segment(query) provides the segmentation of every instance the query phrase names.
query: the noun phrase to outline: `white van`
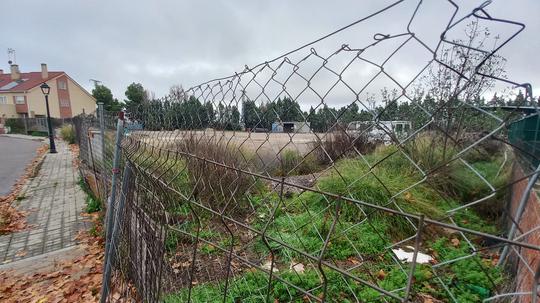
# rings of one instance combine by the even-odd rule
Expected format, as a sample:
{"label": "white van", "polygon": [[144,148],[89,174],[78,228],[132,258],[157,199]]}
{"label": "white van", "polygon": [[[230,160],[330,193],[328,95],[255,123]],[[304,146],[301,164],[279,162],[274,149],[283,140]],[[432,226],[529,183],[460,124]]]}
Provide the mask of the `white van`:
{"label": "white van", "polygon": [[392,139],[390,135],[392,135],[397,138],[400,139],[407,137],[411,133],[412,126],[410,121],[354,121],[349,123],[347,129],[347,133],[354,135],[366,134],[369,141],[379,141],[388,144],[392,143]]}

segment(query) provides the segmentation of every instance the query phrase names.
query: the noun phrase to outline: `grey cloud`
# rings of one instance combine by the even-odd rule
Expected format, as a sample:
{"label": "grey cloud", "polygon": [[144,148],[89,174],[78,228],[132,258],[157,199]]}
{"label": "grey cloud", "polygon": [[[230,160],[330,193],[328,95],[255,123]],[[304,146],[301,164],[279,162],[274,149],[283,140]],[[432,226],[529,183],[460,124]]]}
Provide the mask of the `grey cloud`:
{"label": "grey cloud", "polygon": [[[4,12],[0,25],[3,32],[0,49],[15,48],[19,65],[23,71],[37,70],[40,62],[47,62],[52,70],[65,70],[87,88],[91,90],[90,78],[98,79],[111,88],[117,98],[122,99],[125,88],[130,82],[141,82],[145,87],[159,95],[165,94],[170,86],[178,84],[188,87],[209,79],[229,75],[236,71],[241,71],[246,64],[251,66],[279,55],[383,7],[392,1],[295,1],[251,1],[247,0],[233,1],[108,1],[104,0],[86,1],[31,1],[4,0],[1,5]],[[509,1],[495,0],[489,9],[493,16],[506,18],[526,23],[528,28],[501,52],[509,61],[507,68],[510,77],[519,81],[532,83],[534,87],[540,87],[539,64],[536,55],[540,42],[536,36],[540,29],[537,13],[540,9],[540,2],[533,0]],[[396,33],[403,30],[417,2],[410,1],[367,24],[362,24],[323,43],[317,48],[323,52],[331,52],[345,43],[360,46],[371,40],[373,33]],[[425,1],[418,17],[418,33],[424,35],[423,40],[435,43],[440,32],[441,20],[446,20],[451,13],[451,8],[446,1]],[[391,65],[401,82],[414,73],[426,56],[413,47],[402,57]],[[483,1],[463,0],[459,2],[466,12]],[[0,68],[8,69],[5,59]],[[373,56],[381,55],[377,50]]]}

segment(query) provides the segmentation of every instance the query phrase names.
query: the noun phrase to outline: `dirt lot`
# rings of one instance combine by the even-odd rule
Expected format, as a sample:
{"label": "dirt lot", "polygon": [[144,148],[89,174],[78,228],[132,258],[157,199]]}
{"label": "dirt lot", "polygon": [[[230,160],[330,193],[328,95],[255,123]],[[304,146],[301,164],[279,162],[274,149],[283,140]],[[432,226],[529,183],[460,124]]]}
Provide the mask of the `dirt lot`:
{"label": "dirt lot", "polygon": [[219,131],[211,129],[207,129],[203,131],[144,131],[134,133],[143,137],[142,140],[150,144],[162,147],[167,147],[184,138],[192,135],[197,136],[204,136],[204,140],[214,140],[245,149],[243,150],[256,152],[261,155],[266,154],[271,155],[275,155],[283,150],[295,150],[302,154],[305,154],[313,149],[311,143],[318,141],[317,137],[322,140],[326,134],[322,133],[256,133],[237,131]]}

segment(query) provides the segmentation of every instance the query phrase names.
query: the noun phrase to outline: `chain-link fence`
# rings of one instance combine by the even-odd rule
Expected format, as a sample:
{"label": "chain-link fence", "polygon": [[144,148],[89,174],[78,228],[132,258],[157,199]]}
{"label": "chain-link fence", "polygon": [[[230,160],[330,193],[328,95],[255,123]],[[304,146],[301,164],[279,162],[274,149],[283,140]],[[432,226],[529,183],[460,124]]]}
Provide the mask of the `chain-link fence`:
{"label": "chain-link fence", "polygon": [[[78,115],[72,119],[72,123],[75,129],[75,140],[79,148],[79,157],[80,163],[79,167],[81,175],[88,186],[101,202],[106,201],[110,194],[113,171],[113,161],[115,149],[115,142],[116,138],[115,133],[117,117],[116,113],[105,112],[101,107],[95,113]],[[102,115],[103,120],[99,119]]]}
{"label": "chain-link fence", "polygon": [[[433,38],[422,35],[422,29],[437,26],[424,20],[424,2],[402,0],[300,48],[230,76],[206,82],[184,91],[178,88],[165,98],[127,104],[127,118],[118,124],[123,160],[113,166],[114,117],[103,117],[104,131],[99,130],[100,116],[76,120],[83,166],[89,168],[105,202],[109,197],[107,252],[103,301],[226,302],[421,302],[536,301],[539,250],[538,220],[526,212],[538,202],[533,187],[539,170],[523,172],[515,161],[517,149],[508,141],[507,126],[523,116],[520,106],[535,107],[529,85],[510,82],[504,71],[505,60],[497,53],[523,29],[524,25],[489,15],[487,3],[466,13],[450,1],[440,1],[440,29]],[[497,91],[503,84],[523,89],[526,94],[511,99],[517,104],[509,111],[501,111],[501,98],[483,99],[487,92]],[[370,22],[386,22],[397,13],[408,18],[402,28],[366,26]],[[402,62],[412,63],[415,68],[404,73]],[[490,32],[489,28],[504,29],[504,35]],[[113,176],[118,177],[119,185],[111,190]]]}
{"label": "chain-link fence", "polygon": [[[4,133],[18,134],[31,135],[42,135],[48,133],[47,122],[47,118],[43,117],[31,118],[25,117],[20,118],[12,118],[0,119]],[[71,118],[51,118],[51,120],[53,127],[59,127],[65,124],[71,123]]]}

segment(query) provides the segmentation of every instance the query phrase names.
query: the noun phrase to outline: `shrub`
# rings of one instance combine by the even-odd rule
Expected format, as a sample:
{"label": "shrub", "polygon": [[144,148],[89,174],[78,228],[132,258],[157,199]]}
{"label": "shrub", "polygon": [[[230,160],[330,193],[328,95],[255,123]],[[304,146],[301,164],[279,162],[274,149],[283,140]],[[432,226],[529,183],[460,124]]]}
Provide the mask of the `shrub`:
{"label": "shrub", "polygon": [[246,199],[244,195],[248,190],[252,184],[252,179],[245,174],[230,168],[246,169],[247,164],[241,153],[237,147],[211,138],[201,137],[193,133],[190,133],[176,144],[176,149],[184,154],[184,160],[186,164],[189,183],[190,186],[189,191],[193,190],[193,197],[215,210],[220,210],[227,205],[229,210],[233,209],[240,211],[246,209]]}
{"label": "shrub", "polygon": [[302,175],[313,173],[319,170],[320,168],[317,162],[317,160],[314,154],[309,154],[303,157],[300,153],[294,150],[285,150],[280,154],[279,161],[279,165],[275,174],[279,176]]}
{"label": "shrub", "polygon": [[[467,140],[456,143],[444,143],[444,137],[426,133],[409,142],[404,148],[410,158],[429,174],[428,183],[434,188],[447,197],[454,199],[464,204],[469,203],[492,194],[491,188],[472,170],[474,169],[494,187],[503,189],[498,190],[495,196],[488,201],[475,205],[474,209],[484,217],[493,219],[499,217],[503,210],[507,190],[503,187],[510,177],[510,169],[500,168],[504,161],[502,152],[503,148],[502,144],[493,140],[485,140],[454,160],[458,152],[480,138],[476,136],[472,136]],[[508,167],[512,161],[507,160],[505,166]],[[465,165],[460,159],[465,160],[470,166]]]}
{"label": "shrub", "polygon": [[63,140],[70,144],[74,144],[75,142],[75,131],[72,125],[68,124],[66,124],[62,126],[60,130],[60,134]]}
{"label": "shrub", "polygon": [[26,134],[25,131],[25,127],[23,119],[13,118],[9,118],[11,119],[6,119],[5,123],[5,127],[6,126],[10,128],[10,132],[13,133]]}
{"label": "shrub", "polygon": [[424,133],[409,141],[404,147],[404,149],[411,159],[424,170],[427,171],[441,169],[447,161],[451,160],[454,155],[458,152],[455,146],[446,141],[446,146],[445,143],[445,137],[431,133]]}
{"label": "shrub", "polygon": [[343,130],[338,130],[329,133],[319,142],[312,143],[312,147],[315,155],[319,163],[324,164],[332,163],[343,157],[358,156],[358,153],[367,154],[373,151],[378,143],[373,141],[369,142],[367,135],[361,134],[349,134]]}

